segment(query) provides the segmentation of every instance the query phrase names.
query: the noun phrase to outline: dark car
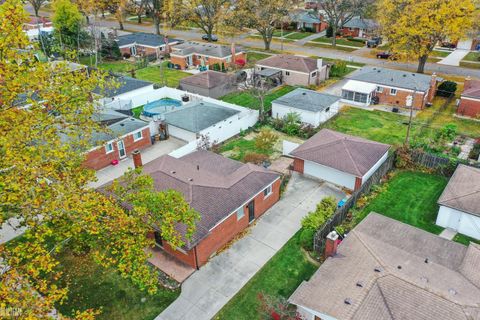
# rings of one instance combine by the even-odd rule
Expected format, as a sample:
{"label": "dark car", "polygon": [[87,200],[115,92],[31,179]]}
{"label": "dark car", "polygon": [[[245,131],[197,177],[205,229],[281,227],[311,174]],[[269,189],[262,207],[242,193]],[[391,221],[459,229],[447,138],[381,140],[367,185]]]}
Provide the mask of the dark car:
{"label": "dark car", "polygon": [[[212,34],[211,37],[211,41],[215,41],[214,42],[218,41],[218,37],[217,36]],[[209,41],[210,41],[208,37],[209,36],[205,34],[205,35],[202,36],[202,40]]]}
{"label": "dark car", "polygon": [[370,48],[374,48],[378,46],[382,43],[382,41],[381,37],[373,37],[373,38],[367,41],[367,47]]}
{"label": "dark car", "polygon": [[391,53],[387,51],[383,51],[385,52],[380,52],[376,54],[376,57],[380,59],[387,59],[396,60],[396,57]]}
{"label": "dark car", "polygon": [[441,45],[441,47],[452,49],[455,49],[456,48],[456,44],[448,42],[442,42]]}

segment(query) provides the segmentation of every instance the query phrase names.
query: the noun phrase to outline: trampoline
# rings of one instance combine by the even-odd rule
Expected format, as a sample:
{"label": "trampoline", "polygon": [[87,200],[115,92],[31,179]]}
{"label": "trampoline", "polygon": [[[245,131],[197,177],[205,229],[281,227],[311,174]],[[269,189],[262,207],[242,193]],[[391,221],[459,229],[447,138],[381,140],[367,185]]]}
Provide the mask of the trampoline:
{"label": "trampoline", "polygon": [[169,98],[165,98],[158,100],[145,104],[143,110],[142,115],[146,116],[147,117],[153,117],[173,110],[177,108],[182,106],[182,102],[178,100]]}

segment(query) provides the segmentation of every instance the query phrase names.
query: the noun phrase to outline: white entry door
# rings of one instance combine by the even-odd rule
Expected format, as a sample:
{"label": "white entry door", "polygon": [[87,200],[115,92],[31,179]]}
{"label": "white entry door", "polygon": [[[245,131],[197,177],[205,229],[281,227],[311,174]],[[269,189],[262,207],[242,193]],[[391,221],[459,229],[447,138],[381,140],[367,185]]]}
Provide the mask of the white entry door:
{"label": "white entry door", "polygon": [[126,157],[126,153],[124,141],[123,140],[119,140],[117,143],[118,150],[120,159],[124,158]]}

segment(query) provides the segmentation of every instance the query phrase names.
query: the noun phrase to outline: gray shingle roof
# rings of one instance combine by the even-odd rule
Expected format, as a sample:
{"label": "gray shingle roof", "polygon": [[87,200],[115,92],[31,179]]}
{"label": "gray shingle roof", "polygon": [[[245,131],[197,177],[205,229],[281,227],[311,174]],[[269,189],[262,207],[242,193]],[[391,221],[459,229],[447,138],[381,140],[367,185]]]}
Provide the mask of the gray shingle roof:
{"label": "gray shingle roof", "polygon": [[374,20],[370,19],[366,19],[358,17],[355,17],[351,19],[351,20],[344,24],[344,27],[349,28],[356,28],[369,30],[373,30],[377,28],[378,28],[378,23]]}
{"label": "gray shingle roof", "polygon": [[309,73],[314,71],[318,69],[317,60],[312,58],[306,57],[297,56],[293,55],[279,54],[258,61],[255,65],[270,67],[287,70],[299,72]]}
{"label": "gray shingle roof", "polygon": [[202,88],[210,89],[219,86],[223,85],[230,82],[232,80],[232,76],[228,74],[221,72],[210,70],[203,72],[184,78],[180,80],[180,85],[186,84]]}
{"label": "gray shingle roof", "polygon": [[312,23],[310,24],[317,23],[321,23],[321,21],[319,17],[315,15],[315,13],[311,11],[307,10],[300,9],[290,14],[291,19],[295,22],[306,23]]}
{"label": "gray shingle roof", "polygon": [[480,216],[480,169],[460,164],[455,171],[439,199],[438,204],[475,215]]}
{"label": "gray shingle roof", "polygon": [[145,87],[151,86],[153,83],[146,81],[141,80],[126,76],[112,76],[117,83],[118,81],[119,87],[112,89],[107,89],[102,91],[97,87],[93,92],[97,94],[101,94],[106,97],[113,97],[132,91]]}
{"label": "gray shingle roof", "polygon": [[[117,40],[119,47],[126,46],[135,44],[142,45],[152,47],[159,47],[165,45],[165,39],[163,35],[158,35],[149,33],[145,33],[139,32],[141,33],[133,33],[125,35],[119,36]],[[182,40],[177,39],[169,38],[168,42],[170,44],[178,42]]]}
{"label": "gray shingle roof", "polygon": [[390,145],[368,140],[327,129],[323,129],[291,152],[290,154],[295,157],[323,165],[360,177],[364,175],[388,152]]}
{"label": "gray shingle roof", "polygon": [[240,113],[240,111],[211,103],[207,102],[199,102],[195,101],[186,105],[180,109],[165,113],[165,121],[170,125],[184,129],[191,132],[198,133],[200,131],[229,118],[236,114]]}
{"label": "gray shingle roof", "polygon": [[252,164],[244,164],[207,151],[196,151],[178,159],[165,155],[145,165],[144,172],[150,175],[154,180],[155,188],[160,191],[170,189],[176,190],[182,193],[186,200],[202,217],[197,224],[197,230],[192,241],[188,242],[184,249],[191,249],[208,234],[209,230],[219,222],[244,204],[255,195],[280,177],[277,173]]}
{"label": "gray shingle roof", "polygon": [[273,101],[272,103],[280,104],[294,108],[310,111],[317,112],[323,111],[330,106],[341,99],[340,97],[301,88],[299,88]]}
{"label": "gray shingle roof", "polygon": [[419,91],[426,92],[430,87],[430,82],[432,77],[428,75],[398,70],[376,67],[366,66],[359,69],[346,78],[350,78],[349,79],[367,82],[381,85],[397,87],[412,90],[416,89]]}
{"label": "gray shingle roof", "polygon": [[[338,247],[337,255],[327,259],[309,281],[301,284],[290,298],[291,302],[340,320],[351,319],[370,319],[374,320],[393,319],[418,319],[427,320],[480,319],[480,278],[478,274],[480,259],[480,246],[472,243],[468,247],[375,213],[371,213],[358,225],[353,229]],[[344,303],[345,299],[350,299],[350,304]]]}
{"label": "gray shingle roof", "polygon": [[[172,55],[187,56],[193,54],[203,55],[208,56],[223,58],[227,57],[231,55],[231,48],[232,47],[218,44],[188,41],[178,45],[172,48],[171,56]],[[236,54],[243,52],[243,48],[239,46],[236,46]]]}
{"label": "gray shingle roof", "polygon": [[95,120],[105,123],[109,131],[108,133],[104,132],[94,132],[92,135],[92,144],[98,144],[98,142],[105,142],[135,131],[148,125],[148,123],[144,121],[131,117],[122,114],[111,110],[107,112],[95,115]]}

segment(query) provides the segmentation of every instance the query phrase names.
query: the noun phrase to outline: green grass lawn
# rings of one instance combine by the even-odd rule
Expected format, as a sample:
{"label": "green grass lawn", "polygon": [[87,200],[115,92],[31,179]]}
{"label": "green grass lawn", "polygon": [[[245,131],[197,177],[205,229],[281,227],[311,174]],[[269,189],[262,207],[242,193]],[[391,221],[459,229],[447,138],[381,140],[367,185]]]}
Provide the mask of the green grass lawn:
{"label": "green grass lawn", "polygon": [[420,172],[400,171],[388,182],[386,190],[373,199],[362,211],[359,217],[363,218],[369,213],[373,211],[433,233],[438,234],[444,229],[435,224],[438,211],[437,201],[444,189],[448,181],[447,177]]}
{"label": "green grass lawn", "polygon": [[[168,62],[163,62],[163,69],[164,77],[167,86],[177,88],[179,85],[180,80],[186,77],[191,76],[191,74],[179,70],[171,69],[167,68]],[[152,82],[162,84],[162,79],[160,70],[160,66],[150,66],[145,68],[137,70],[136,75],[138,79]]]}
{"label": "green grass lawn", "polygon": [[[352,46],[360,48],[365,46],[365,43],[363,42],[355,41],[351,41],[347,39],[345,39],[339,38],[341,39],[337,39],[336,42],[337,45],[341,45]],[[332,38],[322,37],[320,37],[313,40],[312,39],[313,42],[322,43],[332,43]]]}
{"label": "green grass lawn", "polygon": [[288,34],[290,35],[285,36],[285,38],[294,40],[298,40],[303,39],[313,34],[314,33],[304,32],[295,32],[293,33]]}
{"label": "green grass lawn", "polygon": [[[135,68],[135,64],[128,61],[122,60],[118,60],[120,61],[106,61],[98,63],[98,68],[108,71],[110,71],[118,73],[127,73],[134,68]],[[90,66],[94,66],[95,60],[94,56],[88,57],[90,56],[82,56],[84,57],[80,57],[80,63]]]}
{"label": "green grass lawn", "polygon": [[[258,99],[252,95],[247,91],[238,91],[226,95],[220,98],[220,100],[230,103],[238,105],[257,110],[259,109],[260,103]],[[265,100],[265,111],[270,110],[272,101],[296,89],[296,87],[290,86],[281,86],[281,87],[274,89],[266,95]]]}
{"label": "green grass lawn", "polygon": [[254,63],[258,61],[269,57],[273,55],[271,54],[264,53],[258,52],[251,52],[251,51],[247,53],[247,62],[250,63]]}
{"label": "green grass lawn", "polygon": [[357,50],[359,49],[357,48],[347,47],[339,45],[340,46],[333,47],[333,46],[326,43],[308,42],[309,43],[305,44],[306,46],[323,48],[342,51],[351,52]]}
{"label": "green grass lawn", "polygon": [[480,62],[480,52],[469,52],[463,59],[463,61],[467,61]]}
{"label": "green grass lawn", "polygon": [[119,320],[134,319],[153,319],[177,298],[180,292],[179,290],[173,291],[160,287],[158,293],[154,295],[150,295],[146,292],[140,290],[131,283],[128,279],[124,279],[112,269],[105,269],[93,262],[90,256],[75,256],[68,252],[61,255],[59,259],[61,263],[59,267],[64,271],[63,281],[69,285],[68,299],[61,305],[56,308],[63,314],[70,316],[74,315],[73,310],[84,310],[90,308],[101,309],[102,313],[96,319],[115,319]]}
{"label": "green grass lawn", "polygon": [[307,259],[301,248],[299,241],[300,235],[300,230],[271,258],[249,282],[230,300],[213,319],[226,320],[248,320],[259,319],[258,309],[260,305],[257,296],[262,292],[267,295],[289,297],[302,282],[309,279],[313,274],[317,270],[318,266]]}
{"label": "green grass lawn", "polygon": [[447,56],[451,53],[451,51],[447,51],[433,50],[430,55],[430,56],[435,57],[443,58]]}
{"label": "green grass lawn", "polygon": [[136,118],[140,118],[141,113],[142,114],[144,106],[142,105],[143,106],[139,106],[132,109],[133,116]]}
{"label": "green grass lawn", "polygon": [[230,141],[224,144],[220,149],[220,153],[229,152],[229,150],[232,154],[228,156],[234,160],[243,161],[246,154],[251,153],[256,153],[263,154],[268,156],[272,154],[274,150],[261,150],[256,148],[255,144],[255,140],[247,140],[243,138],[239,138]]}
{"label": "green grass lawn", "polygon": [[[326,123],[326,127],[335,130],[349,134],[362,137],[376,141],[394,145],[400,145],[404,143],[407,130],[408,117],[389,112],[379,111],[370,111],[352,107],[347,107],[342,110],[338,116]],[[419,126],[414,123],[412,127],[412,137],[418,133]]]}

